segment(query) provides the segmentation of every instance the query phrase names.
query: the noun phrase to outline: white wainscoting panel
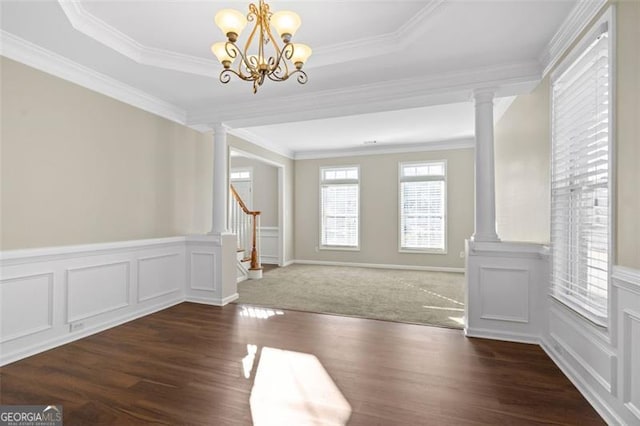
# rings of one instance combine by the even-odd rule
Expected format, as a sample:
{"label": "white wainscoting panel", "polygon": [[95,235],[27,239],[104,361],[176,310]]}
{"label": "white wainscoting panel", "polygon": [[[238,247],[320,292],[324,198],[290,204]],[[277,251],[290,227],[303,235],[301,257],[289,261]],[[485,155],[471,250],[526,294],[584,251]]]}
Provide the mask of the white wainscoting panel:
{"label": "white wainscoting panel", "polygon": [[238,298],[234,274],[236,249],[235,235],[217,235],[177,237],[71,246],[19,250],[0,252],[0,366],[101,331],[185,301],[222,306]]}
{"label": "white wainscoting panel", "polygon": [[[106,329],[184,301],[184,290],[186,286],[185,237],[173,237],[156,239],[33,249],[0,252],[0,318],[2,322],[0,338],[0,366]],[[146,301],[137,304],[137,295]]]}
{"label": "white wainscoting panel", "polygon": [[612,282],[609,295],[610,299],[609,327],[599,327],[548,295],[548,329],[543,336],[543,348],[547,353],[598,412],[609,425],[640,425],[640,271],[613,265]]}
{"label": "white wainscoting panel", "polygon": [[579,371],[592,386],[600,386],[602,390],[615,395],[617,387],[617,358],[613,349],[600,335],[595,326],[584,322],[584,320],[568,312],[563,312],[567,309],[554,303],[551,307],[549,314],[549,332],[552,347],[571,365],[574,370]]}
{"label": "white wainscoting panel", "polygon": [[264,226],[260,228],[260,255],[261,263],[272,264],[279,264],[279,227],[266,227]]}
{"label": "white wainscoting panel", "polygon": [[53,273],[44,273],[46,274],[29,275],[10,278],[0,280],[0,320],[1,324],[0,335],[0,344],[50,329],[53,324]]}
{"label": "white wainscoting panel", "polygon": [[67,269],[67,322],[70,323],[120,309],[129,305],[130,283],[130,261],[94,265],[71,269]]}
{"label": "white wainscoting panel", "polygon": [[481,299],[481,307],[480,314],[481,318],[486,319],[527,323],[529,320],[529,271],[525,269],[502,267],[495,267],[481,266],[479,283]]}
{"label": "white wainscoting panel", "polygon": [[181,290],[182,282],[181,276],[184,268],[183,263],[180,257],[180,253],[170,253],[142,258],[138,259],[138,303],[170,294]]}
{"label": "white wainscoting panel", "polygon": [[488,338],[529,343],[539,343],[545,315],[541,294],[547,280],[548,270],[548,259],[545,246],[526,243],[480,242],[467,241],[466,260],[467,300],[465,316],[465,332],[467,336]]}
{"label": "white wainscoting panel", "polygon": [[629,418],[628,423],[640,425],[640,270],[616,266],[614,267],[613,276],[614,293],[617,297],[615,305],[618,310],[618,324],[620,328],[616,330],[618,337],[618,350],[621,357],[621,366],[619,372],[621,382],[621,401],[623,405],[623,414]]}
{"label": "white wainscoting panel", "polygon": [[628,310],[623,311],[623,337],[625,344],[625,348],[623,368],[623,378],[624,382],[623,399],[624,406],[640,421],[640,313]]}
{"label": "white wainscoting panel", "polygon": [[190,272],[190,288],[195,290],[216,291],[215,282],[215,270],[216,256],[214,252],[192,251],[190,254],[191,259]]}
{"label": "white wainscoting panel", "polygon": [[209,235],[203,236],[191,235],[186,238],[186,252],[188,267],[187,272],[186,301],[222,306],[238,298],[235,269],[237,260],[237,243],[233,234],[224,234],[222,235]]}

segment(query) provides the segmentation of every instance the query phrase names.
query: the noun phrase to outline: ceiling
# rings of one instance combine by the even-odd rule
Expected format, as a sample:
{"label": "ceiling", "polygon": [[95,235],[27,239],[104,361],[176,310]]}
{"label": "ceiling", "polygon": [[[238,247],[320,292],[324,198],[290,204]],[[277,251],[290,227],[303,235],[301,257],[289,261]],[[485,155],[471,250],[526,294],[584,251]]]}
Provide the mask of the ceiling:
{"label": "ceiling", "polygon": [[254,96],[249,82],[232,81],[225,86],[218,81],[220,66],[210,52],[209,45],[224,38],[212,19],[218,10],[229,7],[245,11],[248,1],[5,1],[1,3],[2,54],[52,72],[202,131],[221,121],[254,141],[266,141],[291,157],[297,152],[354,148],[371,139],[383,144],[419,143],[473,136],[473,106],[470,99],[473,89],[492,87],[503,100],[496,104],[504,106],[516,95],[529,91],[540,79],[562,24],[569,22],[581,4],[574,0],[518,0],[332,1],[307,0],[303,2],[269,1],[272,10],[295,10],[304,22],[293,40],[308,43],[315,52],[305,67],[310,81],[304,86],[290,80],[282,83],[266,82]]}

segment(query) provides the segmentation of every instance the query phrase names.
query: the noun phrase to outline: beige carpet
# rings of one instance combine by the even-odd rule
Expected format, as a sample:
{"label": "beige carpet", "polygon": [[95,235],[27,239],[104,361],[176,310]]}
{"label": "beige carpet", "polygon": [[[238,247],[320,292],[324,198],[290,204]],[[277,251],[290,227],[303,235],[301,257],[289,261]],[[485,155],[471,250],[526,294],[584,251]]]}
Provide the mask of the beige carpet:
{"label": "beige carpet", "polygon": [[284,268],[277,268],[266,272],[261,280],[248,280],[238,284],[239,298],[237,303],[276,308],[335,314],[385,320],[434,325],[446,327],[462,328],[464,301],[464,275],[460,273],[432,272],[306,265],[292,265]]}

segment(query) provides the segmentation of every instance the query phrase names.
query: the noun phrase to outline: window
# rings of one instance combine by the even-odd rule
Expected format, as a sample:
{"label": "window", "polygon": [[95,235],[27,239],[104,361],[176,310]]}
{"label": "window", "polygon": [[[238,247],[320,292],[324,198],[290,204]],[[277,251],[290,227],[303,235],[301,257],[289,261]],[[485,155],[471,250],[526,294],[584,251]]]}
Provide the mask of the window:
{"label": "window", "polygon": [[438,162],[400,163],[400,195],[399,199],[400,233],[400,251],[414,251],[446,253],[446,164],[443,160]]}
{"label": "window", "polygon": [[568,60],[566,68],[552,78],[552,167],[551,196],[552,295],[560,301],[597,324],[606,326],[608,314],[608,293],[609,281],[611,218],[610,168],[611,152],[611,67],[610,42],[606,24],[585,40],[576,54]]}
{"label": "window", "polygon": [[243,169],[235,169],[231,171],[230,176],[230,180],[234,181],[238,181],[251,180],[251,170],[249,169],[241,170]]}
{"label": "window", "polygon": [[321,212],[320,247],[325,248],[359,249],[359,166],[342,167],[320,168]]}

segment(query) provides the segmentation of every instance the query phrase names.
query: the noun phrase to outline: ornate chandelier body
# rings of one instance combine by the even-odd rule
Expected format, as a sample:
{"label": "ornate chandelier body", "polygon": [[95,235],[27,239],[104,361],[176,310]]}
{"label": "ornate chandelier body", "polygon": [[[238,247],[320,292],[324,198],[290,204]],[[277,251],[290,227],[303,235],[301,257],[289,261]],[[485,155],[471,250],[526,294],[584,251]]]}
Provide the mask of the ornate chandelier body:
{"label": "ornate chandelier body", "polygon": [[[253,2],[249,6],[249,11],[246,17],[240,12],[232,9],[225,9],[218,12],[215,17],[216,24],[227,38],[227,42],[217,42],[210,47],[212,51],[224,67],[220,74],[220,81],[227,84],[234,75],[243,80],[253,82],[253,93],[257,92],[258,87],[262,85],[267,78],[273,81],[284,81],[297,73],[297,81],[302,84],[307,82],[307,76],[302,67],[311,54],[311,50],[307,45],[290,42],[293,36],[301,24],[299,16],[295,12],[284,11],[273,13],[264,0],[260,0],[257,7]],[[240,34],[249,21],[255,23],[243,49],[239,47],[236,43]],[[272,24],[283,42],[282,48],[272,32]],[[239,61],[234,65],[235,58]]]}

